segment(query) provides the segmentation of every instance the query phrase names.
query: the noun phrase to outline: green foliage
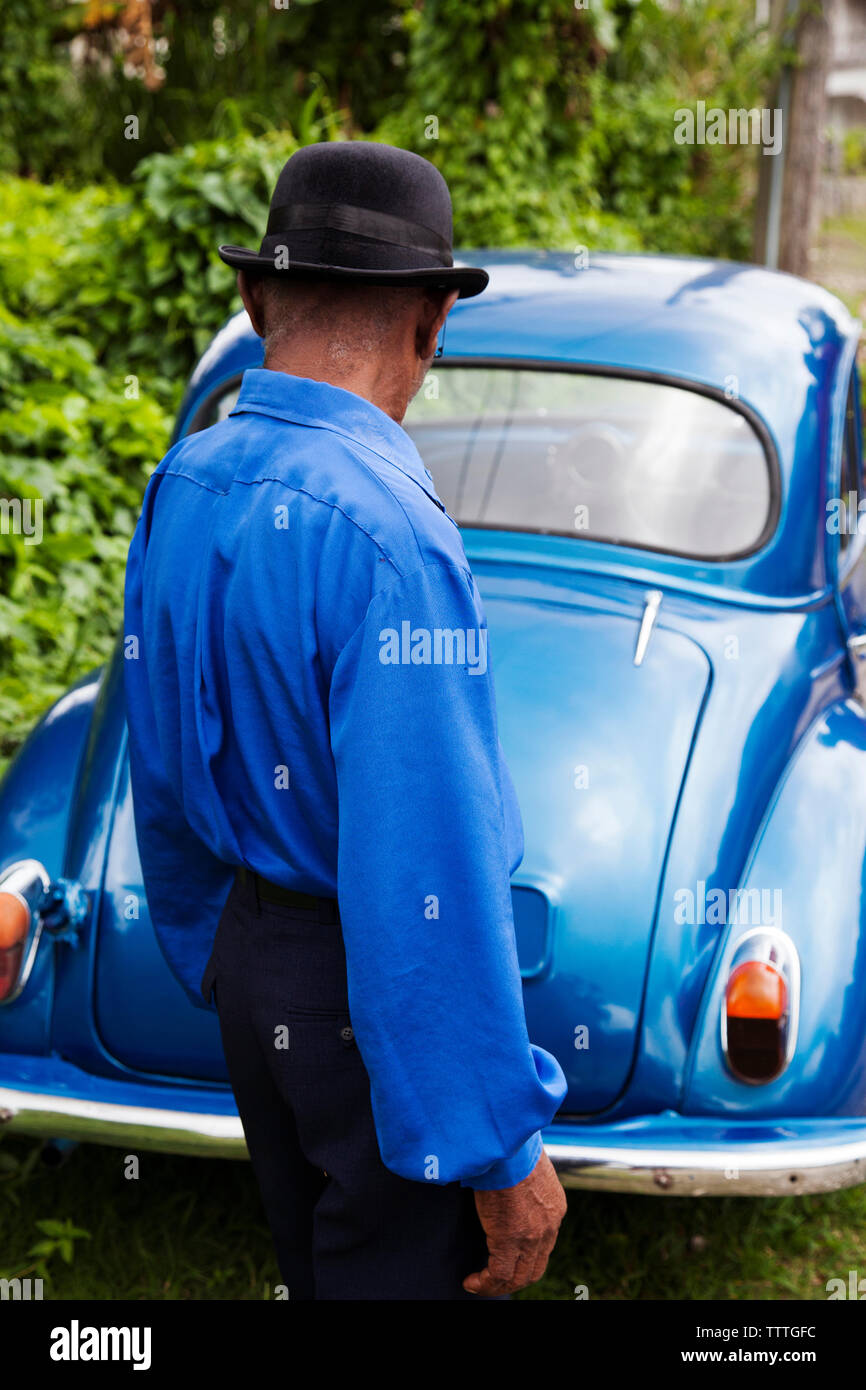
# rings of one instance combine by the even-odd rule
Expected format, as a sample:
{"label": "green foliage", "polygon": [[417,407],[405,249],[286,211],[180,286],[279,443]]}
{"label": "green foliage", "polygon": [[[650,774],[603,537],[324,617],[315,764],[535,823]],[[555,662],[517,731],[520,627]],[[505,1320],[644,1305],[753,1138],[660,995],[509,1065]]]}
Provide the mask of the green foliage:
{"label": "green foliage", "polygon": [[35,1224],[44,1237],[29,1249],[28,1254],[37,1257],[37,1272],[44,1277],[47,1273],[47,1264],[54,1256],[59,1255],[66,1265],[72,1264],[76,1240],[91,1239],[90,1233],[82,1228],[75,1226],[68,1218],[63,1220],[53,1219],[37,1220]]}
{"label": "green foliage", "polygon": [[21,511],[22,524],[0,536],[2,563],[0,570],[0,754],[9,754],[48,702],[59,695],[73,679],[102,660],[120,628],[125,555],[149,469],[164,449],[170,418],[153,394],[127,400],[123,376],[96,364],[93,346],[82,338],[57,333],[50,324],[25,323],[0,308],[0,374],[5,384],[0,413],[0,497],[31,502],[31,512]]}
{"label": "green foliage", "polygon": [[177,391],[192,364],[226,316],[235,293],[234,275],[218,258],[215,247],[222,242],[260,239],[271,188],[281,165],[297,146],[290,134],[271,134],[257,138],[244,133],[232,139],[188,146],[171,155],[154,155],[140,162],[127,189],[115,184],[71,190],[61,185],[46,186],[9,178],[0,191],[0,300],[24,320],[49,318],[57,333],[74,332],[89,340],[99,362],[125,375],[134,374],[150,389],[165,389],[153,378],[166,377]]}
{"label": "green foliage", "polygon": [[[283,10],[264,0],[195,0],[194,4],[154,2],[155,59],[165,80],[152,89],[125,64],[115,19],[93,25],[87,10],[118,11],[120,6],[87,7],[51,0],[6,0],[0,15],[0,168],[78,182],[113,176],[126,188],[142,176],[142,158],[160,152],[178,155],[176,175],[164,169],[154,177],[174,183],[203,169],[186,148],[205,139],[205,150],[235,149],[243,134],[294,131],[299,142],[362,133],[414,148],[440,165],[453,186],[463,244],[635,247],[742,255],[747,252],[754,149],[691,147],[672,143],[673,111],[699,99],[728,108],[764,104],[780,55],[756,30],[751,0],[704,0],[674,7],[659,0],[597,0],[583,8],[558,0],[369,0],[362,6],[295,0]],[[127,139],[130,114],[138,120],[137,139]],[[438,138],[430,139],[430,117],[439,122]]]}
{"label": "green foliage", "polygon": [[845,134],[843,144],[843,166],[845,174],[860,175],[866,174],[866,127],[855,127],[848,130]]}
{"label": "green foliage", "polygon": [[[279,10],[271,0],[158,0],[153,4],[157,67],[166,75],[161,84],[151,89],[127,62],[118,33],[121,3],[88,6],[57,0],[4,0],[0,8],[0,168],[48,179],[98,180],[108,175],[125,181],[139,159],[151,153],[174,151],[194,141],[293,128],[305,142],[316,137],[305,128],[312,112],[336,124],[335,102],[351,131],[369,130],[399,96],[404,80],[406,38],[401,21],[412,0],[364,0],[363,4],[336,4],[321,0],[292,0]],[[129,140],[125,120],[134,113],[140,126],[137,139]],[[92,8],[106,12],[101,23],[88,18]]]}
{"label": "green foliage", "polygon": [[651,0],[595,3],[585,9],[565,8],[556,0],[489,0],[474,9],[474,23],[467,24],[464,0],[427,0],[406,20],[411,33],[406,101],[379,125],[379,136],[416,150],[438,164],[453,188],[460,242],[470,245],[522,245],[658,250],[733,256],[747,256],[751,234],[750,209],[756,154],[750,147],[690,147],[673,142],[674,112],[701,99],[724,108],[763,105],[780,54],[755,31],[754,10],[741,0],[715,0],[673,8]]}
{"label": "green foliage", "polygon": [[[53,42],[59,17],[56,5],[28,0],[4,0],[0,10],[0,170],[51,176],[59,162],[71,164],[79,158],[75,121],[82,104],[67,63],[62,62],[54,50]],[[31,150],[37,162],[31,163]]]}
{"label": "green foliage", "polygon": [[[41,1145],[33,1144],[22,1153],[17,1147],[12,1149],[0,1146],[0,1198],[17,1207],[21,1205],[21,1192],[30,1178],[39,1161]],[[0,1266],[0,1278],[12,1276]],[[2,1141],[7,1135],[0,1135],[0,1145]]]}

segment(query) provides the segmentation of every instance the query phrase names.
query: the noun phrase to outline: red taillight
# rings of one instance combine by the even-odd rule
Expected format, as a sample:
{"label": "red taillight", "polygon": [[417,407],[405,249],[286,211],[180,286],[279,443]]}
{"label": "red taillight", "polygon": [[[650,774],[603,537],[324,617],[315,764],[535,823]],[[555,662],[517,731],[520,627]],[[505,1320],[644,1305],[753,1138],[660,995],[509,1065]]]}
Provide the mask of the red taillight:
{"label": "red taillight", "polygon": [[732,1070],[740,1079],[752,1082],[766,1082],[778,1076],[785,1064],[789,1007],[788,989],[784,975],[768,961],[746,960],[733,970],[728,981],[725,998],[727,1058]]}
{"label": "red taillight", "polygon": [[735,968],[729,979],[727,989],[727,1017],[780,1019],[787,1010],[787,989],[781,973],[771,964],[760,961],[748,961]]}
{"label": "red taillight", "polygon": [[15,893],[0,891],[0,1001],[9,997],[14,990],[19,977],[25,945],[30,926],[30,912],[25,902]]}

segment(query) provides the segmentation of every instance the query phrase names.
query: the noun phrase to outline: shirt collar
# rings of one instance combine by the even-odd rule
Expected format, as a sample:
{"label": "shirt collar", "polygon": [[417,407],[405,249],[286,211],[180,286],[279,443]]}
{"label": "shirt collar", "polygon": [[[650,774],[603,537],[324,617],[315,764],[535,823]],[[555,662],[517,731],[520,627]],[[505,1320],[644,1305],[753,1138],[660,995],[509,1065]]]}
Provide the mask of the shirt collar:
{"label": "shirt collar", "polygon": [[396,421],[367,399],[334,385],[265,368],[251,368],[245,370],[237,402],[230,415],[251,412],[272,416],[303,425],[325,429],[357,442],[398,468],[415,482],[441,507],[432,478],[410,436]]}

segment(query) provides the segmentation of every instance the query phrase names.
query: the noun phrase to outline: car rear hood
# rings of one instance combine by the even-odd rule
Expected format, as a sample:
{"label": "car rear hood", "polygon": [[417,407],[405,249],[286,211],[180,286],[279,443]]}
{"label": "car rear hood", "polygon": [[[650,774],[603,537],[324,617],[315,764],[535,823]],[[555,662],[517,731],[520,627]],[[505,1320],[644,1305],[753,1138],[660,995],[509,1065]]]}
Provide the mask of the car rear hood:
{"label": "car rear hood", "polygon": [[515,921],[531,1039],[558,1057],[569,1083],[565,1113],[593,1113],[610,1105],[625,1087],[634,1057],[660,883],[681,789],[711,671],[705,652],[689,638],[665,626],[663,606],[641,665],[633,664],[645,593],[629,585],[634,597],[614,605],[534,584],[535,597],[526,599],[527,585],[479,577],[489,624],[501,740],[523,812],[526,842],[524,860],[514,877]]}

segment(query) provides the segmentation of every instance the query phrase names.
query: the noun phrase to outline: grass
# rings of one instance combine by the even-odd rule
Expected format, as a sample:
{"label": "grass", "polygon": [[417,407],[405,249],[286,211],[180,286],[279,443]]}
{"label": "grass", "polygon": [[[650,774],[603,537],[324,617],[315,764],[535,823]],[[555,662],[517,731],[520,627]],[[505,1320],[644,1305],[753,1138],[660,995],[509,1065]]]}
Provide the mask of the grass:
{"label": "grass", "polygon": [[[35,1141],[6,1139],[0,1150],[0,1275],[44,1276],[46,1298],[113,1300],[261,1300],[270,1298],[279,1279],[252,1172],[247,1163],[141,1154],[138,1179],[124,1177],[125,1153],[95,1146],[80,1146],[61,1169],[51,1170],[35,1162],[39,1146]],[[757,1300],[825,1299],[827,1280],[857,1268],[866,1277],[866,1187],[819,1197],[766,1199],[730,1198],[690,1199],[570,1192],[568,1215],[544,1281],[518,1297],[529,1300],[572,1301],[577,1286],[586,1286],[590,1300]],[[64,1221],[85,1234],[71,1239],[70,1263],[63,1259],[62,1240],[42,1261],[27,1252],[44,1238],[45,1224]]]}

